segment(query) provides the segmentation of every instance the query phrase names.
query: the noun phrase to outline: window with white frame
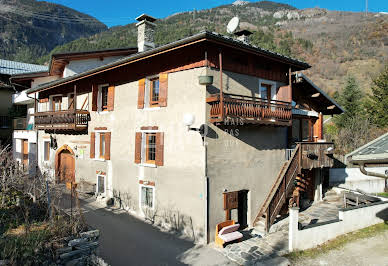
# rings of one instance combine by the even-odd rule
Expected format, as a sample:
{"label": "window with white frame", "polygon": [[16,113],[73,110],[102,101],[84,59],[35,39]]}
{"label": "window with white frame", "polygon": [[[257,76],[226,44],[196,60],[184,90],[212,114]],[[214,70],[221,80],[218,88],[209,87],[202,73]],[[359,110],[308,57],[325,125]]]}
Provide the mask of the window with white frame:
{"label": "window with white frame", "polygon": [[45,141],[43,142],[44,146],[44,150],[43,148],[44,156],[44,161],[49,161],[50,159],[50,141]]}
{"label": "window with white frame", "polygon": [[259,83],[259,88],[260,98],[265,99],[272,100],[276,100],[276,82],[271,81],[267,80],[260,80]]}
{"label": "window with white frame", "polygon": [[108,96],[109,84],[98,85],[98,111],[107,111],[108,109]]}
{"label": "window with white frame", "polygon": [[106,193],[106,176],[104,175],[97,175],[97,182],[96,191],[97,195],[105,195]]}
{"label": "window with white frame", "polygon": [[96,150],[95,154],[95,158],[98,159],[105,159],[106,143],[106,132],[103,132],[99,131],[101,132],[96,132],[95,145]]}
{"label": "window with white frame", "polygon": [[141,206],[143,207],[154,208],[154,187],[150,186],[141,186]]}

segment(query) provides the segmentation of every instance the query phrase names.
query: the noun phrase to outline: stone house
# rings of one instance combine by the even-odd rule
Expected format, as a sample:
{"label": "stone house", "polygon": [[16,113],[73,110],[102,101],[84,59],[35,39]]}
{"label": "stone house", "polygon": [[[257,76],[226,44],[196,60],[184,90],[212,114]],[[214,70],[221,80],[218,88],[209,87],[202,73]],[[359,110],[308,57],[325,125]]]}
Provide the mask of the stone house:
{"label": "stone house", "polygon": [[95,185],[95,192],[100,198],[111,199],[119,206],[129,209],[146,218],[180,231],[200,242],[213,241],[216,224],[228,219],[235,219],[244,227],[261,226],[266,230],[284,210],[294,193],[293,204],[299,204],[299,198],[319,199],[323,180],[322,169],[331,166],[332,143],[324,142],[322,126],[323,115],[339,114],[343,110],[299,71],[310,68],[309,64],[212,32],[204,32],[158,47],[153,44],[154,18],[143,14],[138,19],[138,50],[132,54],[107,64],[28,89],[28,95],[37,99],[35,106],[35,127],[38,131],[38,158],[40,170],[50,172],[56,182],[73,182],[79,185],[87,183]]}

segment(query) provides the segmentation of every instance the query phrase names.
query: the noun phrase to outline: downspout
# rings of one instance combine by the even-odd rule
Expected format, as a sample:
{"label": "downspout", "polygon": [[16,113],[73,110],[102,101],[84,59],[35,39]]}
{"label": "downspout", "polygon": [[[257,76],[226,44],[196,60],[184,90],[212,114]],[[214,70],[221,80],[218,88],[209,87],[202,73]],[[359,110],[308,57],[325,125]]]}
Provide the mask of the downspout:
{"label": "downspout", "polygon": [[349,162],[353,164],[358,164],[361,172],[365,175],[370,176],[378,177],[386,179],[388,179],[388,175],[374,172],[367,171],[365,168],[365,164],[375,164],[384,163],[388,163],[388,159],[370,160],[359,160],[355,161],[351,159]]}

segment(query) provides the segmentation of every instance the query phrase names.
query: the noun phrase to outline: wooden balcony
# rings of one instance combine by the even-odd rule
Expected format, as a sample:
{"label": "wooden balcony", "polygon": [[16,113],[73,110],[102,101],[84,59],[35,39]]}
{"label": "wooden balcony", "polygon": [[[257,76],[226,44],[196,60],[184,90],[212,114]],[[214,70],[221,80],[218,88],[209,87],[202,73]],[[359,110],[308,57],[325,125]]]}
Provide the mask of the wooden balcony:
{"label": "wooden balcony", "polygon": [[334,161],[333,156],[334,147],[334,143],[330,142],[300,142],[301,146],[301,150],[300,157],[301,155],[301,160],[300,164],[302,169],[308,169],[328,167],[333,167]]}
{"label": "wooden balcony", "polygon": [[66,110],[62,111],[41,112],[34,114],[35,118],[35,129],[40,130],[55,130],[76,131],[82,131],[87,130],[88,124],[90,120],[90,115],[88,111],[84,110]]}
{"label": "wooden balcony", "polygon": [[257,98],[254,97],[223,93],[223,99],[221,99],[220,94],[216,94],[210,95],[207,99],[207,103],[211,105],[210,112],[210,122],[215,123],[223,123],[231,119],[240,119],[239,121],[248,124],[266,124],[280,126],[290,126],[292,122],[292,107],[291,103],[287,102]]}

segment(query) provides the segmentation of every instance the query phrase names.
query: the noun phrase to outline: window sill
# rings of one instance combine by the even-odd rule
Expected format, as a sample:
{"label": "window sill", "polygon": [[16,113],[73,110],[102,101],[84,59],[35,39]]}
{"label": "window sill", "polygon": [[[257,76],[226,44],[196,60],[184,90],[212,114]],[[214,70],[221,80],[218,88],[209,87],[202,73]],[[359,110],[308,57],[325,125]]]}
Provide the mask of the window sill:
{"label": "window sill", "polygon": [[158,167],[154,164],[142,163],[138,165],[140,166],[147,167],[156,168]]}
{"label": "window sill", "polygon": [[97,114],[102,115],[110,113],[110,111],[106,111],[108,110],[104,111],[97,111]]}
{"label": "window sill", "polygon": [[100,158],[92,158],[92,160],[96,161],[100,161],[104,162],[108,160]]}
{"label": "window sill", "polygon": [[152,111],[159,110],[162,108],[158,106],[159,107],[146,107],[141,110],[148,111]]}

